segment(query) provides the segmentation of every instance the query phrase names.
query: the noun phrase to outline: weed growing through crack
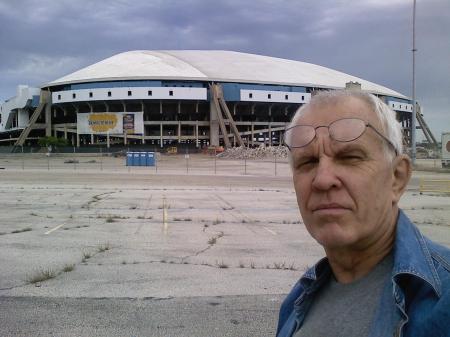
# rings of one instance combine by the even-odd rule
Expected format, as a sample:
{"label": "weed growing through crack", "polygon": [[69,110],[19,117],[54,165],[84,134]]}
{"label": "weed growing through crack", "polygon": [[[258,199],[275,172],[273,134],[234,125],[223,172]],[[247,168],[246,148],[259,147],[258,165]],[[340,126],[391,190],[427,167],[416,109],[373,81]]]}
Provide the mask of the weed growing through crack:
{"label": "weed growing through crack", "polygon": [[216,244],[217,240],[217,238],[215,237],[211,237],[208,241],[209,246],[210,245],[212,245]]}
{"label": "weed growing through crack", "polygon": [[21,233],[24,232],[32,231],[32,228],[31,227],[27,227],[27,228],[20,229],[11,231],[11,234]]}
{"label": "weed growing through crack", "polygon": [[53,278],[57,276],[57,275],[54,270],[50,269],[43,269],[37,270],[34,274],[27,277],[26,282],[32,284],[45,281]]}
{"label": "weed growing through crack", "polygon": [[217,260],[216,263],[217,267],[220,268],[224,269],[229,267],[223,260],[219,262]]}
{"label": "weed growing through crack", "polygon": [[108,223],[112,223],[116,221],[115,220],[113,217],[109,216],[106,218],[106,222]]}
{"label": "weed growing through crack", "polygon": [[251,269],[255,269],[256,267],[255,263],[253,261],[251,262],[250,263],[250,267]]}
{"label": "weed growing through crack", "polygon": [[223,223],[225,222],[223,220],[219,220],[217,217],[212,223],[212,225],[217,225]]}
{"label": "weed growing through crack", "polygon": [[273,266],[274,269],[286,269],[285,266],[286,266],[285,262],[281,262],[283,263],[274,263]]}
{"label": "weed growing through crack", "polygon": [[92,257],[92,254],[90,252],[84,251],[82,254],[82,262],[85,262]]}
{"label": "weed growing through crack", "polygon": [[62,271],[65,272],[70,272],[74,270],[75,266],[74,264],[67,264],[63,267]]}
{"label": "weed growing through crack", "polygon": [[107,243],[100,245],[97,249],[97,251],[101,253],[102,252],[104,252],[110,249],[111,248],[109,243]]}
{"label": "weed growing through crack", "polygon": [[239,261],[239,268],[245,268],[245,264],[241,261]]}
{"label": "weed growing through crack", "polygon": [[122,263],[122,265],[126,265],[127,263],[127,261],[123,260]]}
{"label": "weed growing through crack", "polygon": [[39,215],[33,212],[29,214],[32,216],[37,216]]}

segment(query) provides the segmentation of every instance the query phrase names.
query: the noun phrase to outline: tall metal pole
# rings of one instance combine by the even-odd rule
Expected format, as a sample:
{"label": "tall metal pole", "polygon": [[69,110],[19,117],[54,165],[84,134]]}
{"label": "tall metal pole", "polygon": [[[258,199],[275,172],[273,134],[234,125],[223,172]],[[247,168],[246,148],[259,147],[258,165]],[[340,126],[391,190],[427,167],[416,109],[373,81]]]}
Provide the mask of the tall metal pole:
{"label": "tall metal pole", "polygon": [[413,37],[412,60],[412,100],[413,108],[411,122],[411,144],[412,148],[411,155],[413,164],[415,164],[416,158],[416,112],[415,81],[415,55],[417,51],[415,41],[415,32],[416,10],[416,0],[413,0],[413,34],[412,39]]}

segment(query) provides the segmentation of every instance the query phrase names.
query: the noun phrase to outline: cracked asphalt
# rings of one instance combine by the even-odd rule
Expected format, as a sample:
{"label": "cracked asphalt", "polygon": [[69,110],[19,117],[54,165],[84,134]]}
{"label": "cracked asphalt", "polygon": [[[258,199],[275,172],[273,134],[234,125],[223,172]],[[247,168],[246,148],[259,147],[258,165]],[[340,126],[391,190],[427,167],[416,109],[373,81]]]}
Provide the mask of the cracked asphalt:
{"label": "cracked asphalt", "polygon": [[[173,167],[156,171],[112,169],[116,159],[103,159],[102,170],[61,168],[50,170],[46,167],[24,170],[13,166],[1,171],[0,202],[4,211],[0,225],[0,336],[273,336],[281,300],[307,267],[323,256],[323,251],[309,236],[303,226],[298,210],[287,163],[278,163],[278,175],[236,174],[241,168],[239,162],[223,160],[220,165],[231,170],[229,174],[208,174],[200,170],[204,164],[201,157],[191,156],[193,160],[189,174],[172,159]],[[419,172],[415,174],[401,205],[425,234],[450,247],[450,210],[449,195],[418,194],[418,179],[425,177],[450,179],[449,173]],[[262,172],[271,172],[271,162],[251,162],[248,167],[262,166]],[[49,279],[36,282],[37,276],[50,275]],[[32,166],[34,158],[29,158],[25,167]],[[195,175],[196,166],[200,173]]]}

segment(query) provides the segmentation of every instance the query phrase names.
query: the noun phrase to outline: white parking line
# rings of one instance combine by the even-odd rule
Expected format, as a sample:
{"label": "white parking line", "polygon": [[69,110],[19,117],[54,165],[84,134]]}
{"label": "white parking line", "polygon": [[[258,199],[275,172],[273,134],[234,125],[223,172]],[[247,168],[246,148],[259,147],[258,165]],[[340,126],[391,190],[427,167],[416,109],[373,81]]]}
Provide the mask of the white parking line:
{"label": "white parking line", "polygon": [[277,234],[276,232],[265,227],[263,228],[268,231],[270,233],[274,235],[278,235]]}
{"label": "white parking line", "polygon": [[50,234],[51,232],[55,231],[63,226],[65,224],[60,224],[62,225],[59,225],[52,229],[44,233],[46,235]]}

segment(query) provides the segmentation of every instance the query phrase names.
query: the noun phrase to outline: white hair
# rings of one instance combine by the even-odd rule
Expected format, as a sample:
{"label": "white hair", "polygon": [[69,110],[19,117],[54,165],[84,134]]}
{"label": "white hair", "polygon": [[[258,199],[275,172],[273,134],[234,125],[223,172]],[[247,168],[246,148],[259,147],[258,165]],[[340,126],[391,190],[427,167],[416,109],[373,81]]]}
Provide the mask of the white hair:
{"label": "white hair", "polygon": [[[402,130],[401,124],[397,121],[395,112],[375,95],[358,90],[331,90],[329,91],[322,91],[312,97],[309,103],[300,107],[296,112],[291,122],[288,127],[294,126],[299,117],[303,114],[306,109],[319,105],[334,103],[342,99],[349,98],[356,98],[366,103],[367,105],[376,115],[381,124],[382,130],[378,130],[392,143],[398,155],[403,153]],[[388,144],[385,144],[385,153],[393,160],[392,152],[388,146]]]}

